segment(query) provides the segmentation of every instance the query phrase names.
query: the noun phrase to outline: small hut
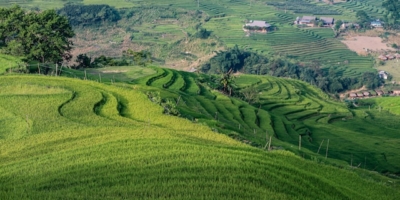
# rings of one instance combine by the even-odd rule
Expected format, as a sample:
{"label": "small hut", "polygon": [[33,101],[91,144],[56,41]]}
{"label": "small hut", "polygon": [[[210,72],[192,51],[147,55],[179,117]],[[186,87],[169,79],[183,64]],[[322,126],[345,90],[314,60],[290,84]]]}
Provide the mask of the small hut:
{"label": "small hut", "polygon": [[386,61],[388,59],[385,55],[381,55],[377,58],[383,61]]}
{"label": "small hut", "polygon": [[384,94],[385,93],[381,90],[377,90],[375,91],[377,94],[377,96],[380,96]]}
{"label": "small hut", "polygon": [[356,99],[357,95],[356,93],[351,93],[350,92],[349,97],[354,99],[355,97]]}
{"label": "small hut", "polygon": [[395,59],[395,56],[393,54],[389,54],[385,56],[387,57],[387,59],[391,60]]}

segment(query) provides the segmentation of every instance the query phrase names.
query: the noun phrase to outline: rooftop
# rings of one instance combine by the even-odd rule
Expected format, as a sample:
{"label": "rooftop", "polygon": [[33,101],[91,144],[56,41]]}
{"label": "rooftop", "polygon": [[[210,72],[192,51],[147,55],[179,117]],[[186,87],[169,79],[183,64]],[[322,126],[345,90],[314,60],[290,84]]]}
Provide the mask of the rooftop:
{"label": "rooftop", "polygon": [[326,23],[333,23],[334,19],[335,18],[327,17],[320,17],[320,21],[321,20]]}
{"label": "rooftop", "polygon": [[267,28],[272,26],[265,21],[255,20],[254,21],[250,21],[250,23],[246,23],[246,26],[252,26],[256,27],[255,26],[259,27],[263,27]]}
{"label": "rooftop", "polygon": [[316,17],[312,16],[304,16],[300,19],[302,20],[307,21],[315,20]]}

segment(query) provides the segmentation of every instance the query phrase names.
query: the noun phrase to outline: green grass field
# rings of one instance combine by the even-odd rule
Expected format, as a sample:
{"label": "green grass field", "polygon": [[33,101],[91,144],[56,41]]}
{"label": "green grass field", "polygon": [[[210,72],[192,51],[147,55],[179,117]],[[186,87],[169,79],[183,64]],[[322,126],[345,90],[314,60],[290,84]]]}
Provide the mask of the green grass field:
{"label": "green grass field", "polygon": [[[69,78],[37,76],[8,75],[0,78],[0,148],[0,199],[7,199],[184,199],[331,199],[395,199],[400,195],[397,181],[364,170],[345,168],[341,169],[313,161],[308,161],[286,151],[276,151],[268,152],[249,146],[225,136],[211,131],[209,127],[187,120],[162,114],[162,108],[150,102],[141,91],[147,90],[147,86],[108,85],[91,81],[86,81]],[[251,106],[244,106],[240,112],[246,113],[251,110]],[[233,104],[244,104],[237,100],[233,100]],[[267,117],[267,112],[258,114]],[[225,102],[229,97],[217,101]],[[203,101],[213,104],[213,101]]]}
{"label": "green grass field", "polygon": [[[400,137],[397,133],[397,126],[389,118],[398,120],[399,116],[391,114],[387,116],[375,109],[368,111],[368,116],[362,111],[355,112],[347,109],[344,103],[330,99],[328,95],[304,82],[291,79],[285,79],[267,76],[241,75],[235,79],[237,87],[244,88],[251,85],[257,88],[260,100],[254,105],[250,105],[242,100],[229,98],[216,91],[211,90],[207,83],[199,83],[197,75],[166,69],[158,69],[159,73],[134,81],[138,84],[150,86],[142,91],[158,89],[164,98],[180,100],[178,107],[183,117],[193,121],[198,121],[206,124],[219,132],[229,135],[234,138],[251,141],[252,146],[264,147],[270,135],[274,138],[273,146],[286,149],[309,158],[317,157],[321,159],[325,157],[327,140],[330,139],[328,158],[332,158],[331,162],[337,162],[341,165],[350,165],[353,157],[353,162],[358,164],[362,163],[362,167],[383,172],[397,173],[400,169],[400,156],[396,152],[400,150],[396,145],[392,145],[392,141],[398,141]],[[190,93],[187,89],[182,90],[182,85],[196,86]],[[298,150],[299,135],[302,135],[302,151]],[[317,154],[320,144],[323,143],[322,151]],[[178,87],[165,87],[166,83],[173,86],[177,83]],[[391,155],[383,158],[382,153]],[[366,156],[369,162],[364,163]],[[380,121],[378,129],[376,121]],[[388,134],[379,134],[383,131]],[[376,145],[378,140],[381,145]]]}

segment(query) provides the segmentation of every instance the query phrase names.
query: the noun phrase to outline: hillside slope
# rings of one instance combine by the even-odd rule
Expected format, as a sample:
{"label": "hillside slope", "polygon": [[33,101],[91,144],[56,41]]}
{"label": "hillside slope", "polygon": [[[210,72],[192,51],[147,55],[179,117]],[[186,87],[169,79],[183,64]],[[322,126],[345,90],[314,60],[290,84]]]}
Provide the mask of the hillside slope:
{"label": "hillside slope", "polygon": [[152,103],[134,86],[115,87],[94,82],[65,78],[55,78],[39,76],[2,76],[0,80],[0,177],[0,199],[195,199],[395,199],[399,196],[397,183],[384,177],[359,170],[340,169],[305,160],[285,151],[266,152],[243,144],[223,135],[212,132],[208,127],[196,124],[186,120],[161,114],[163,109]]}

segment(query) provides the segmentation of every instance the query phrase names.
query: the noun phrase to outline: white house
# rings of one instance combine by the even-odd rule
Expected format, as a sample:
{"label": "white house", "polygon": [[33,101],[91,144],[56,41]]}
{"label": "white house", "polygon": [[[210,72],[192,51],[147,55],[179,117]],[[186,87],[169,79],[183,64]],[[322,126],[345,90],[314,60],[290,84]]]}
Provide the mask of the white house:
{"label": "white house", "polygon": [[388,74],[384,71],[379,71],[379,77],[385,79],[385,81],[388,77]]}

